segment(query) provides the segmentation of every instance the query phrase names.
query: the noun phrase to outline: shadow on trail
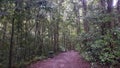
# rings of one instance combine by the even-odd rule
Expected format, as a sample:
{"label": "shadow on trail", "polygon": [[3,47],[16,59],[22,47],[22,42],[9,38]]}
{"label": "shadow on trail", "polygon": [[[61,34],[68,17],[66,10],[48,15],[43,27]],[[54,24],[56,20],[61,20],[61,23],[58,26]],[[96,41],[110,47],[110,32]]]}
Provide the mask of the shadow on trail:
{"label": "shadow on trail", "polygon": [[72,51],[67,51],[69,52],[62,53],[58,55],[53,58],[50,59],[50,58],[46,60],[40,61],[37,62],[32,64],[26,68],[90,68],[91,67],[89,62],[85,61],[82,57],[83,56],[80,56],[78,52]]}

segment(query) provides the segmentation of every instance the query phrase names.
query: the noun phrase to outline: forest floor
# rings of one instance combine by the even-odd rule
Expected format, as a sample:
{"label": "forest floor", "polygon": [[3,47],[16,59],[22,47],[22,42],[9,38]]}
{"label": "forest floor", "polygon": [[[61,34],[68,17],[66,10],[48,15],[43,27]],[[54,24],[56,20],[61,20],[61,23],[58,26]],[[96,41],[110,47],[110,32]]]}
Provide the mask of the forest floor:
{"label": "forest floor", "polygon": [[42,61],[38,61],[35,63],[34,63],[27,67],[28,68],[90,68],[91,67],[90,63],[83,59],[82,56],[80,56],[78,52],[71,50],[73,51],[70,51],[58,54],[58,55],[53,58],[50,58]]}

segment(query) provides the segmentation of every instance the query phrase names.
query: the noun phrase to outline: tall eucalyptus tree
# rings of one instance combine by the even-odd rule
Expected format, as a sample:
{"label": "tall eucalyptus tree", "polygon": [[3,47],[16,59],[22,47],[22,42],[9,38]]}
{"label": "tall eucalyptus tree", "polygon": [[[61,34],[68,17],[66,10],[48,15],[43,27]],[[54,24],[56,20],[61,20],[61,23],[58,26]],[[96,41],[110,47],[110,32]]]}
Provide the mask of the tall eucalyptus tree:
{"label": "tall eucalyptus tree", "polygon": [[[83,16],[85,17],[87,13],[88,9],[87,11],[87,1],[85,0],[81,0],[82,2],[82,6],[83,10],[82,13],[83,11]],[[85,19],[84,17],[83,22],[84,26],[84,31],[87,32],[89,31],[89,25],[87,21]]]}

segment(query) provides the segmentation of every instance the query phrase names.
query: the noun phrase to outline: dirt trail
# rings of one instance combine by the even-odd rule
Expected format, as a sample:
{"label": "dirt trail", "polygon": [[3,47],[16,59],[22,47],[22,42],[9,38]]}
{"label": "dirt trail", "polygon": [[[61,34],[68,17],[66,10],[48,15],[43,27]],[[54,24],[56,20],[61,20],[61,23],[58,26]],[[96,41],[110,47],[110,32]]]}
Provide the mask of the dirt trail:
{"label": "dirt trail", "polygon": [[91,67],[89,62],[85,61],[82,57],[83,56],[80,56],[78,52],[72,51],[67,51],[69,52],[62,53],[58,55],[51,59],[48,59],[43,61],[39,61],[33,64],[32,64],[26,68],[90,68]]}

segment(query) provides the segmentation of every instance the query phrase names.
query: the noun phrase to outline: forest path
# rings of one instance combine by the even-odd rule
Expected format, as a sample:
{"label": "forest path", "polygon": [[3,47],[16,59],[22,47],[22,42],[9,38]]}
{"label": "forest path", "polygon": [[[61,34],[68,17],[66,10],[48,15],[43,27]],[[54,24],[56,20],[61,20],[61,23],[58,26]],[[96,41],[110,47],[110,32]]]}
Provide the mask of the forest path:
{"label": "forest path", "polygon": [[72,51],[65,52],[58,55],[53,58],[41,61],[35,62],[37,63],[32,64],[26,68],[90,68],[90,63],[86,61],[81,57],[83,56],[80,56],[78,52],[72,50]]}

